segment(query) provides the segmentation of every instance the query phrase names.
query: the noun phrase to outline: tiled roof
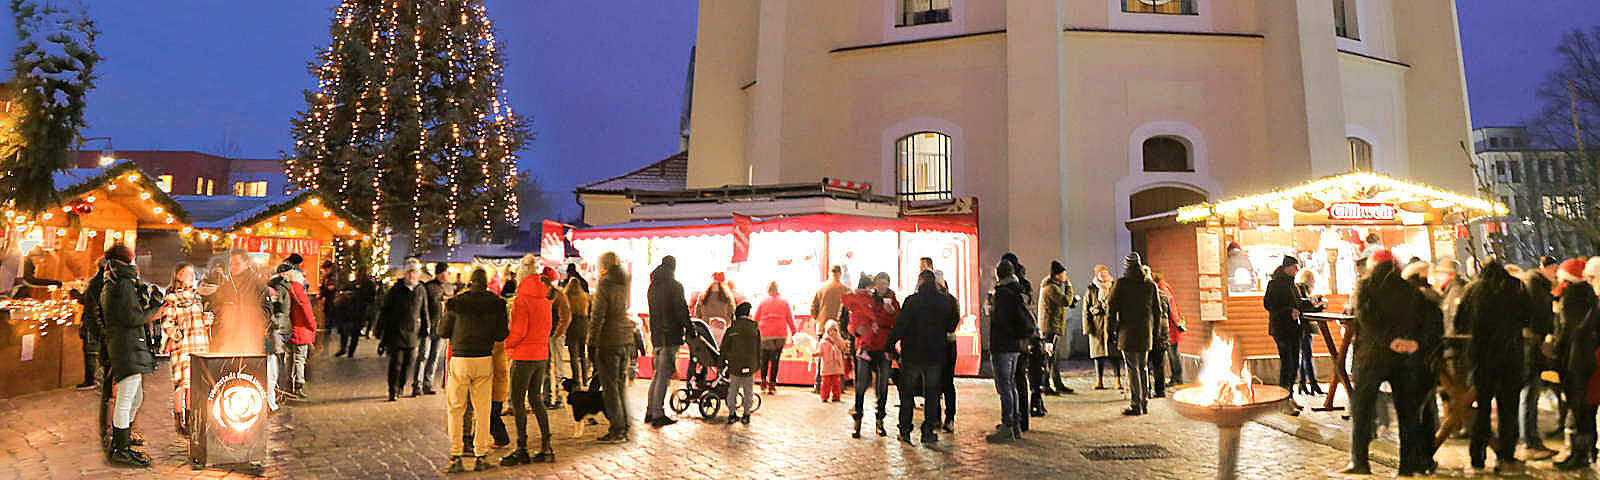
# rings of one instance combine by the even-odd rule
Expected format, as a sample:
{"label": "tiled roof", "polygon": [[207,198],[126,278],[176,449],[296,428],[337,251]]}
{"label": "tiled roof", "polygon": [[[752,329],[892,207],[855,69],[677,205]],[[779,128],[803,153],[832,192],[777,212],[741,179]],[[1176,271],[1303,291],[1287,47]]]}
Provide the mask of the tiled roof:
{"label": "tiled roof", "polygon": [[644,167],[625,174],[582,186],[577,189],[577,193],[620,193],[630,190],[644,190],[655,191],[678,190],[685,188],[687,184],[687,171],[688,163],[687,152],[682,152]]}

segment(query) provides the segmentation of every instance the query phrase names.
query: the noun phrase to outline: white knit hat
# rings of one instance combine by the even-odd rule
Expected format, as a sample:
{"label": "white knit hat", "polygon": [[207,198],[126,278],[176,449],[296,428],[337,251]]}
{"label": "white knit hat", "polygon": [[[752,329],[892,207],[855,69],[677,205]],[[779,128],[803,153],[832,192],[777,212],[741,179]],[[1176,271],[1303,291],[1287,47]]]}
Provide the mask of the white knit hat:
{"label": "white knit hat", "polygon": [[1595,277],[1600,276],[1600,256],[1589,258],[1582,274],[1586,277]]}

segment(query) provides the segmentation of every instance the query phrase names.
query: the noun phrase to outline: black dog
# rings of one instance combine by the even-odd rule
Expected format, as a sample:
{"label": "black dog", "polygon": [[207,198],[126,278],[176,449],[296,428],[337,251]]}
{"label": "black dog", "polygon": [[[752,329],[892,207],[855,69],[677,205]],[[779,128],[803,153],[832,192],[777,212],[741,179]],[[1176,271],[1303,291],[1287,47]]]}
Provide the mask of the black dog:
{"label": "black dog", "polygon": [[588,389],[578,389],[578,380],[569,378],[562,381],[562,387],[567,393],[567,402],[571,409],[574,423],[573,438],[579,438],[583,435],[586,424],[603,416],[604,410],[604,402],[601,390],[596,382],[592,382]]}

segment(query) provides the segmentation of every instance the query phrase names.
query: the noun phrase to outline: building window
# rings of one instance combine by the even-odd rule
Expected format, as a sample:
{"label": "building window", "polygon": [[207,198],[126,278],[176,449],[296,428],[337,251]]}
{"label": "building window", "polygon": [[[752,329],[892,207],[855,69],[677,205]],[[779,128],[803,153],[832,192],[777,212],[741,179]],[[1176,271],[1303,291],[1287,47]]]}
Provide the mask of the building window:
{"label": "building window", "polygon": [[1520,167],[1518,161],[1513,160],[1508,162],[1511,180],[1512,183],[1521,183]]}
{"label": "building window", "polygon": [[920,132],[903,137],[896,142],[898,192],[902,200],[912,201],[923,200],[941,200],[953,198],[951,175],[951,137],[937,132]]}
{"label": "building window", "polygon": [[901,13],[899,21],[896,26],[909,26],[951,22],[951,0],[901,0]]}
{"label": "building window", "polygon": [[1572,184],[1582,184],[1584,180],[1580,166],[1576,161],[1569,160],[1564,162],[1567,170],[1568,182]]}
{"label": "building window", "polygon": [[1195,0],[1123,0],[1123,12],[1130,13],[1168,14],[1179,15],[1197,15],[1198,11],[1195,7]]}
{"label": "building window", "polygon": [[1495,166],[1496,176],[1502,178],[1507,176],[1506,162],[1496,162]]}
{"label": "building window", "polygon": [[1142,146],[1143,160],[1143,167],[1145,172],[1194,172],[1190,158],[1188,145],[1179,138],[1171,137],[1154,137],[1144,141]]}
{"label": "building window", "polygon": [[1357,13],[1357,0],[1333,0],[1333,5],[1336,34],[1340,37],[1352,40],[1360,40],[1359,27],[1359,23]]}
{"label": "building window", "polygon": [[1553,183],[1555,179],[1550,159],[1541,159],[1539,162],[1540,180],[1545,183]]}
{"label": "building window", "polygon": [[1366,141],[1359,138],[1352,137],[1348,137],[1347,141],[1351,167],[1352,171],[1373,171],[1373,153],[1371,144]]}
{"label": "building window", "polygon": [[1491,148],[1499,148],[1501,145],[1500,138],[1496,137],[1491,137],[1489,143]]}
{"label": "building window", "polygon": [[167,193],[172,193],[173,175],[169,174],[165,174],[157,176],[157,185],[160,190]]}
{"label": "building window", "polygon": [[197,177],[196,182],[195,195],[205,195],[207,196],[214,195],[214,184],[213,180],[203,177]]}
{"label": "building window", "polygon": [[233,195],[238,196],[261,197],[267,196],[268,181],[253,181],[251,182],[235,182],[233,185]]}

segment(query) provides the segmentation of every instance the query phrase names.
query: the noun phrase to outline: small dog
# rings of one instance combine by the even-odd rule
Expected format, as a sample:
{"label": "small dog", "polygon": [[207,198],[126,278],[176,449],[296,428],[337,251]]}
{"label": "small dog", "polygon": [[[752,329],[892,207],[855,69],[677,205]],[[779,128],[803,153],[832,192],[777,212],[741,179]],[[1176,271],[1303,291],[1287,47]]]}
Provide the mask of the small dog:
{"label": "small dog", "polygon": [[582,437],[587,423],[603,417],[604,403],[602,393],[598,385],[592,382],[588,389],[579,389],[578,380],[569,378],[562,381],[562,389],[567,392],[567,402],[571,409],[573,415],[574,427],[572,438]]}

